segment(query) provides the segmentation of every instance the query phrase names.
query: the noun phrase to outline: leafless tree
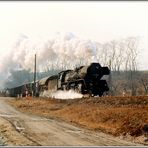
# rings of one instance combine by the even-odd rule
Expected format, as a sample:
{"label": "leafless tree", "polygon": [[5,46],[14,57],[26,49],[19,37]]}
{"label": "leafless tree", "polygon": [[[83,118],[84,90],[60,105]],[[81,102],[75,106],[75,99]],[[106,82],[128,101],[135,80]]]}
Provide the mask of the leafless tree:
{"label": "leafless tree", "polygon": [[145,94],[146,96],[148,93],[148,78],[146,76],[145,78],[141,78],[141,81],[144,88]]}

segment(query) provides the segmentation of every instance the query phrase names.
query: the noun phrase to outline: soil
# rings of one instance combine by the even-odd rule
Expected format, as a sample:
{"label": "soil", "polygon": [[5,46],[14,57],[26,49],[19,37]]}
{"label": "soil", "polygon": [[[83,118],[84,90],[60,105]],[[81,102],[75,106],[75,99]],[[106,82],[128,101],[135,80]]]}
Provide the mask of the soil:
{"label": "soil", "polygon": [[0,98],[0,132],[5,138],[7,145],[31,146],[35,145],[40,146],[104,146],[124,146],[147,145],[147,142],[144,141],[145,137],[143,131],[143,126],[148,123],[148,96],[142,96],[140,97],[102,97],[74,99],[62,100],[58,99],[44,98],[25,98],[21,99],[9,98]]}

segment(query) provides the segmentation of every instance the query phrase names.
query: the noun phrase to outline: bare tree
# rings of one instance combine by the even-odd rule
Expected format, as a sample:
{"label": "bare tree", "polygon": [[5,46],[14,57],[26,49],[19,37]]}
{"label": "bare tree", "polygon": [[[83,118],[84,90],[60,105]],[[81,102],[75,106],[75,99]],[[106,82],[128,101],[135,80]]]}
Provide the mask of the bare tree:
{"label": "bare tree", "polygon": [[134,75],[136,75],[137,67],[137,63],[138,49],[139,41],[137,37],[130,37],[125,41],[127,41],[128,53],[127,51],[128,55],[128,64],[130,72],[130,76],[131,88],[131,95],[136,95],[136,89],[135,85],[136,87],[134,80]]}
{"label": "bare tree", "polygon": [[145,95],[147,95],[148,93],[148,78],[147,77],[145,78],[141,78],[141,81],[145,91]]}

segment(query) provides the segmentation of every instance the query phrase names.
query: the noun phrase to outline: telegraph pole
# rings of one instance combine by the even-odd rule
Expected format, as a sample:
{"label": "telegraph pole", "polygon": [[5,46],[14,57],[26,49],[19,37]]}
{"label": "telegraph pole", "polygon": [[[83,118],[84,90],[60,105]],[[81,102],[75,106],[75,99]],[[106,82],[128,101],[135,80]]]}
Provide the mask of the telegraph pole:
{"label": "telegraph pole", "polygon": [[34,71],[34,90],[33,93],[34,91],[33,96],[36,96],[36,55],[35,53],[35,58]]}

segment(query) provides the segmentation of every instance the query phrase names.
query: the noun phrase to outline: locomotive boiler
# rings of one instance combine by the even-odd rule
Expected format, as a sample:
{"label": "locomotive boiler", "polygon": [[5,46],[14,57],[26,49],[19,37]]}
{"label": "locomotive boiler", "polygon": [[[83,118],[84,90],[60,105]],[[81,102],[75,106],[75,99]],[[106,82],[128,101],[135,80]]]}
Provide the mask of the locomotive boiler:
{"label": "locomotive boiler", "polygon": [[77,68],[73,70],[69,70],[63,71],[58,74],[57,87],[58,90],[68,90],[73,89],[73,90],[83,94],[89,94],[93,96],[100,95],[98,96],[102,96],[104,92],[110,91],[109,90],[109,88],[107,84],[106,80],[102,80],[101,78],[105,75],[109,75],[110,71],[108,68],[109,67],[100,67],[102,66],[98,63],[91,63],[90,65],[86,66],[82,66]]}

